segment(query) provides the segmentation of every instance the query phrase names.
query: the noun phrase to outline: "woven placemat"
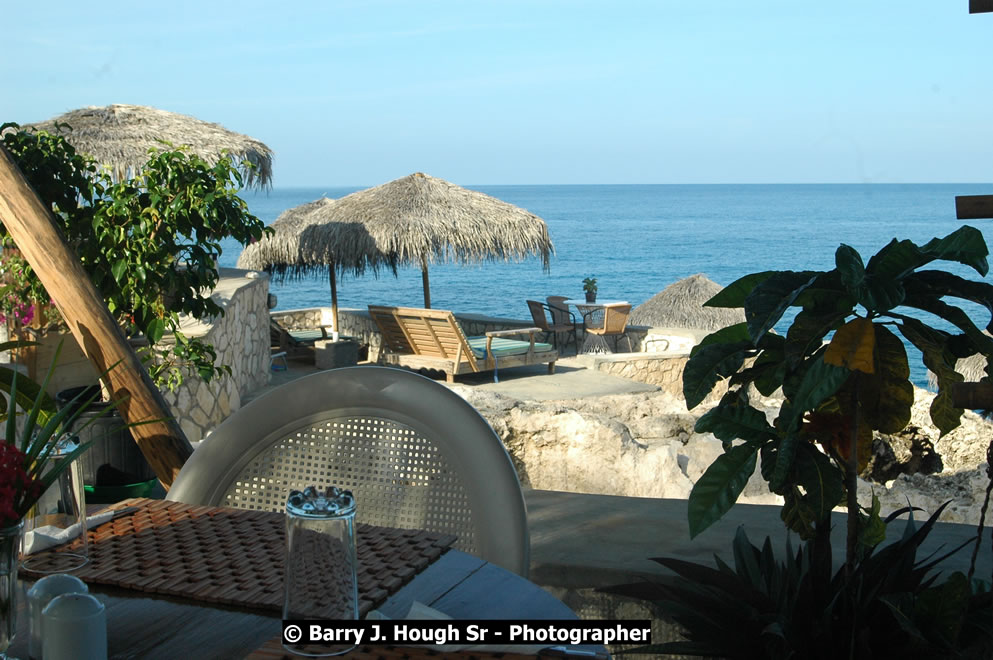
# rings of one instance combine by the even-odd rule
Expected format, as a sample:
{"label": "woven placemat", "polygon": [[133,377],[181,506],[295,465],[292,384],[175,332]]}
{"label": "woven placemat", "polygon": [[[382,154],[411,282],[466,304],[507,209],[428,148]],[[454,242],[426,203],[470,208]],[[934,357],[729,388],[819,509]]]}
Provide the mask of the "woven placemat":
{"label": "woven placemat", "polygon": [[[175,502],[139,498],[120,502],[112,508],[137,507],[135,513],[117,518],[89,531],[89,564],[73,572],[83,581],[196,600],[277,611],[282,610],[285,551],[285,519],[283,513],[196,506]],[[438,557],[455,541],[455,536],[356,524],[360,615],[378,606]],[[80,539],[43,555],[33,567],[42,572],[58,566],[58,554],[81,546]],[[36,573],[25,571],[29,577]]]}

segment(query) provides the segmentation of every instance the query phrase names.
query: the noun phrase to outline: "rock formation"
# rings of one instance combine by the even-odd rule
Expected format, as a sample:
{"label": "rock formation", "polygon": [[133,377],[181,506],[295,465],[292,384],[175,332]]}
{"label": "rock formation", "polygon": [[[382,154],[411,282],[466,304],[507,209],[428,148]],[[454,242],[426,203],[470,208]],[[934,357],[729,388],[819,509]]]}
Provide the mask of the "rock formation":
{"label": "rock formation", "polygon": [[[682,400],[663,391],[555,401],[523,401],[467,386],[455,385],[450,387],[478,409],[505,442],[525,486],[562,491],[662,498],[686,498],[699,477],[722,451],[722,443],[709,434],[698,434],[692,429],[705,407],[688,412]],[[968,411],[961,427],[940,440],[927,412],[934,395],[919,389],[910,426],[898,435],[876,438],[873,461],[860,484],[860,500],[868,504],[874,491],[886,512],[912,503],[930,512],[949,498],[954,500],[942,520],[977,523],[987,480],[985,474],[985,452],[993,433],[993,425]],[[780,502],[756,470],[738,501],[763,505]],[[771,399],[757,403],[772,419],[780,403]]]}

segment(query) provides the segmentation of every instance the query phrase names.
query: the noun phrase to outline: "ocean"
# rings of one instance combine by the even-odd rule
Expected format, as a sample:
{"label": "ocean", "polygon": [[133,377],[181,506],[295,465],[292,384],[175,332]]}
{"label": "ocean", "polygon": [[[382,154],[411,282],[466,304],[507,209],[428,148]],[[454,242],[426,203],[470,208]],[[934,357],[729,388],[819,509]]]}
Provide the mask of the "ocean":
{"label": "ocean", "polygon": [[[432,307],[524,319],[530,317],[524,300],[556,295],[582,297],[582,279],[597,277],[600,299],[622,299],[638,305],[677,280],[700,272],[723,286],[748,273],[766,270],[828,270],[834,267],[834,252],[842,242],[858,249],[865,261],[893,238],[910,239],[920,244],[936,236],[943,236],[968,223],[955,218],[955,195],[989,194],[988,184],[783,184],[775,185],[469,185],[465,186],[527,209],[546,220],[556,252],[546,273],[537,257],[518,263],[491,262],[479,265],[437,264],[430,267]],[[391,273],[341,276],[338,281],[339,306],[363,308],[368,304],[423,306],[420,268],[405,268],[395,280]],[[326,196],[336,199],[361,188],[291,188],[242,193],[252,212],[268,224],[286,209]],[[331,304],[326,276],[271,285],[280,310]],[[219,264],[233,267],[242,248],[228,241]],[[973,270],[944,262],[941,267],[973,280],[980,277]],[[923,386],[925,374],[918,355],[912,355],[913,380]],[[968,306],[969,313],[981,328],[990,320],[984,310]],[[968,222],[983,231],[988,221],[974,220]],[[993,232],[985,232],[988,243]]]}

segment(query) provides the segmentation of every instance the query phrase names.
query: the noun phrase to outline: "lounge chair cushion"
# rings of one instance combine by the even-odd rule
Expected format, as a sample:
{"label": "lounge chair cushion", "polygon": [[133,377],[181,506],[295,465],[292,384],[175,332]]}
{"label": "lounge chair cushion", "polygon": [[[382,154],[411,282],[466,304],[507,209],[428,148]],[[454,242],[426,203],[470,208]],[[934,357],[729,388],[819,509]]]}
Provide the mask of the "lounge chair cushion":
{"label": "lounge chair cushion", "polygon": [[[494,337],[491,344],[491,350],[496,358],[526,354],[531,342],[498,337]],[[470,348],[477,359],[486,359],[486,349],[487,337],[468,337],[467,340]],[[534,352],[539,353],[553,350],[552,344],[539,342],[534,343]]]}

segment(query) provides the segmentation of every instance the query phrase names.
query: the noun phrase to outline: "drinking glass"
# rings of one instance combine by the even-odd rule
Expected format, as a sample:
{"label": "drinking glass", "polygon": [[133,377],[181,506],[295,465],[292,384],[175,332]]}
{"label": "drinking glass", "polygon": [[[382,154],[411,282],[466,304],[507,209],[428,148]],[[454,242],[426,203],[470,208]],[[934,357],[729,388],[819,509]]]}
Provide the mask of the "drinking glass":
{"label": "drinking glass", "polygon": [[[80,463],[78,457],[44,493],[26,517],[25,522],[22,567],[37,573],[70,573],[84,566],[88,561],[88,547],[84,482]],[[78,446],[77,436],[66,434],[53,448],[51,456],[52,460],[61,460]],[[73,541],[80,538],[76,548],[70,552],[48,553],[35,550]]]}
{"label": "drinking glass", "polygon": [[[302,491],[291,491],[286,506],[286,556],[283,619],[316,619],[341,621],[344,626],[358,618],[356,547],[354,529],[355,501],[351,492],[332,487],[322,491],[315,486],[309,486]],[[354,648],[354,644],[330,645],[305,648],[283,641],[284,647],[295,653],[314,656],[340,655]]]}

